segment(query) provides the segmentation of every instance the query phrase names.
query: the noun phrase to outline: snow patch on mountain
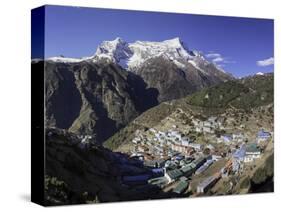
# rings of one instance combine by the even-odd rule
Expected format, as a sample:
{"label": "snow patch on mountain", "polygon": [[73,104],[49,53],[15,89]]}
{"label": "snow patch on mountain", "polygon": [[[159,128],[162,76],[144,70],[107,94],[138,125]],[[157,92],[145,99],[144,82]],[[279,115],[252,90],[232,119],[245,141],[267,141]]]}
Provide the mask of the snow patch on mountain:
{"label": "snow patch on mountain", "polygon": [[197,63],[193,60],[189,60],[188,63],[189,63],[195,67],[195,68],[204,73],[205,73],[205,71],[199,67]]}
{"label": "snow patch on mountain", "polygon": [[260,75],[261,76],[265,74],[261,72],[257,72],[259,73],[256,73],[256,75]]}
{"label": "snow patch on mountain", "polygon": [[80,58],[74,58],[58,57],[51,57],[46,60],[48,61],[56,62],[67,63],[76,63],[80,62],[84,60],[84,58],[78,59]]}

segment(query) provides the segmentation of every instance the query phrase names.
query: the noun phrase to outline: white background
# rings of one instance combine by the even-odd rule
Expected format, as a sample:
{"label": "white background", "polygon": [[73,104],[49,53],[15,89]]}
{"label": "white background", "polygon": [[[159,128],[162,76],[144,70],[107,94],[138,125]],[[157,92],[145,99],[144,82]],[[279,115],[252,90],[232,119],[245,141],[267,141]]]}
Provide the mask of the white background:
{"label": "white background", "polygon": [[249,17],[270,18],[275,18],[275,143],[275,194],[265,194],[188,199],[157,201],[144,201],[124,203],[59,207],[52,207],[52,210],[85,211],[153,211],[228,211],[278,211],[281,199],[280,152],[280,98],[278,94],[280,90],[280,62],[281,14],[279,0],[78,0],[52,0],[48,1],[38,0],[11,0],[7,1],[1,1],[0,12],[0,58],[1,62],[0,69],[0,153],[0,211],[32,211],[47,210],[42,207],[29,202],[30,193],[30,83],[30,9],[46,4],[54,4],[97,7],[176,12]]}

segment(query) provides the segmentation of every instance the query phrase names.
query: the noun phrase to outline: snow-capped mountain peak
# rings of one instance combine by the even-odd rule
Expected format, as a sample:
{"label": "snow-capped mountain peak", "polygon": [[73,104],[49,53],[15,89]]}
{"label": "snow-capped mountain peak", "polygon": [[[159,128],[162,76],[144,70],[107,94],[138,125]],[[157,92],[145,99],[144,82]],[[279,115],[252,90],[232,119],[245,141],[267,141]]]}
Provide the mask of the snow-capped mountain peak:
{"label": "snow-capped mountain peak", "polygon": [[105,41],[100,44],[102,45],[99,45],[95,54],[93,57],[94,60],[97,60],[103,58],[109,60],[113,62],[120,63],[120,65],[124,63],[123,60],[127,60],[132,54],[127,42],[123,41],[120,37],[117,37],[117,38],[111,41]]}
{"label": "snow-capped mountain peak", "polygon": [[121,47],[125,45],[126,45],[126,41],[125,43],[120,37],[117,37],[117,38],[111,41],[104,41],[99,45],[97,49],[96,54],[102,54],[111,53],[115,51],[116,51],[116,49]]}
{"label": "snow-capped mountain peak", "polygon": [[[50,58],[49,59],[56,62],[63,62],[70,63],[84,61],[90,61],[95,62],[103,60],[115,63],[119,65],[125,69],[129,71],[133,71],[137,69],[143,65],[148,60],[159,57],[163,57],[172,62],[180,69],[187,69],[188,64],[193,66],[201,72],[205,72],[207,66],[213,63],[208,61],[200,51],[194,51],[189,50],[187,46],[183,43],[179,37],[174,38],[162,41],[136,41],[132,43],[129,43],[118,37],[113,40],[109,41],[103,41],[98,47],[94,55],[80,59],[60,57]],[[216,67],[217,70],[224,72],[221,68]],[[215,64],[212,65],[216,66]]]}
{"label": "snow-capped mountain peak", "polygon": [[159,54],[164,54],[167,56],[174,58],[182,58],[182,57],[186,59],[190,57],[192,57],[191,56],[188,51],[184,46],[182,41],[177,37],[172,39],[162,41],[162,42],[141,41],[139,41],[129,44],[131,50],[137,53],[138,53],[142,52],[145,57],[144,53],[147,54],[147,57],[153,57],[161,55]]}
{"label": "snow-capped mountain peak", "polygon": [[176,37],[168,40],[164,40],[163,43],[166,43],[164,44],[171,46],[169,47],[180,48],[184,48],[183,42],[181,41],[179,37]]}
{"label": "snow-capped mountain peak", "polygon": [[175,61],[176,64],[180,64],[178,60],[186,60],[190,59],[194,57],[183,44],[183,42],[178,37],[160,42],[144,41],[137,41],[133,43],[127,43],[118,37],[111,41],[105,41],[101,43],[98,47],[96,52],[94,56],[92,57],[94,61],[101,59],[105,59],[117,63],[126,69],[132,69],[139,66],[148,59],[161,56],[165,56],[171,60]]}
{"label": "snow-capped mountain peak", "polygon": [[256,73],[256,75],[260,75],[261,76],[265,74],[261,72],[257,72],[259,73]]}

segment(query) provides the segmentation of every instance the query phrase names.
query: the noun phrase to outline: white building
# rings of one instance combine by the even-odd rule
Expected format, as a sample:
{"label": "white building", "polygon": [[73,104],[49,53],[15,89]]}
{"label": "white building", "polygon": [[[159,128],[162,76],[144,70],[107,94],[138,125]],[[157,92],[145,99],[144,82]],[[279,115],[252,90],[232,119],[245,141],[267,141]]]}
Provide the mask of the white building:
{"label": "white building", "polygon": [[246,148],[246,151],[244,159],[244,162],[251,162],[255,160],[256,159],[260,158],[261,154],[260,148],[259,150],[257,146],[255,143],[251,143],[253,144],[249,144]]}
{"label": "white building", "polygon": [[204,127],[211,127],[212,125],[212,123],[208,121],[204,121]]}
{"label": "white building", "polygon": [[182,145],[185,146],[189,146],[189,142],[190,144],[189,140],[187,140],[183,139],[182,141]]}
{"label": "white building", "polygon": [[211,126],[204,126],[203,128],[203,132],[206,133],[214,133],[214,131]]}
{"label": "white building", "polygon": [[179,169],[169,170],[171,171],[166,171],[166,169],[164,169],[165,173],[164,175],[168,181],[168,183],[171,183],[183,176],[183,174]]}
{"label": "white building", "polygon": [[201,150],[202,149],[202,145],[200,144],[193,143],[189,143],[189,147],[191,147],[197,150]]}

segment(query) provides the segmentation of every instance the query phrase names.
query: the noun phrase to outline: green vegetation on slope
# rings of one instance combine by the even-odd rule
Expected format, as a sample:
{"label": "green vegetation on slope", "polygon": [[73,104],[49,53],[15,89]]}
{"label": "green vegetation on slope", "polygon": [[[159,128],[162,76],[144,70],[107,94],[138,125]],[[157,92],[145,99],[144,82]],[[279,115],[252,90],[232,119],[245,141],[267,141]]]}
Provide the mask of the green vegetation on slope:
{"label": "green vegetation on slope", "polygon": [[264,76],[259,76],[249,77],[242,80],[242,82],[249,90],[249,92],[243,95],[242,95],[237,99],[231,103],[234,106],[238,108],[248,109],[254,107],[256,107],[264,105],[271,103],[273,103],[274,95],[274,78],[273,74],[268,74]]}
{"label": "green vegetation on slope", "polygon": [[159,123],[163,119],[175,111],[179,108],[184,111],[190,110],[203,116],[210,116],[224,112],[226,108],[231,107],[247,111],[253,108],[273,103],[273,86],[274,78],[273,74],[267,74],[263,76],[253,76],[237,80],[228,81],[218,85],[207,88],[186,97],[168,102],[161,103],[161,104],[146,111],[124,128],[111,137],[104,143],[105,147],[113,150],[117,149],[120,145],[128,143],[134,136],[134,132],[138,129],[144,129],[152,127]]}
{"label": "green vegetation on slope", "polygon": [[249,91],[244,85],[237,81],[228,81],[230,82],[225,82],[219,85],[217,85],[207,89],[203,89],[203,90],[187,97],[186,100],[189,104],[204,107],[226,107],[229,103],[235,99],[243,93],[247,93]]}
{"label": "green vegetation on slope", "polygon": [[273,102],[273,74],[268,74],[264,76],[258,76],[248,77],[241,80],[230,81],[208,88],[202,90],[191,95],[186,98],[187,103],[198,106],[203,107],[215,107],[224,108],[230,106],[232,106],[239,109],[243,109],[247,110],[251,108],[267,104]]}

